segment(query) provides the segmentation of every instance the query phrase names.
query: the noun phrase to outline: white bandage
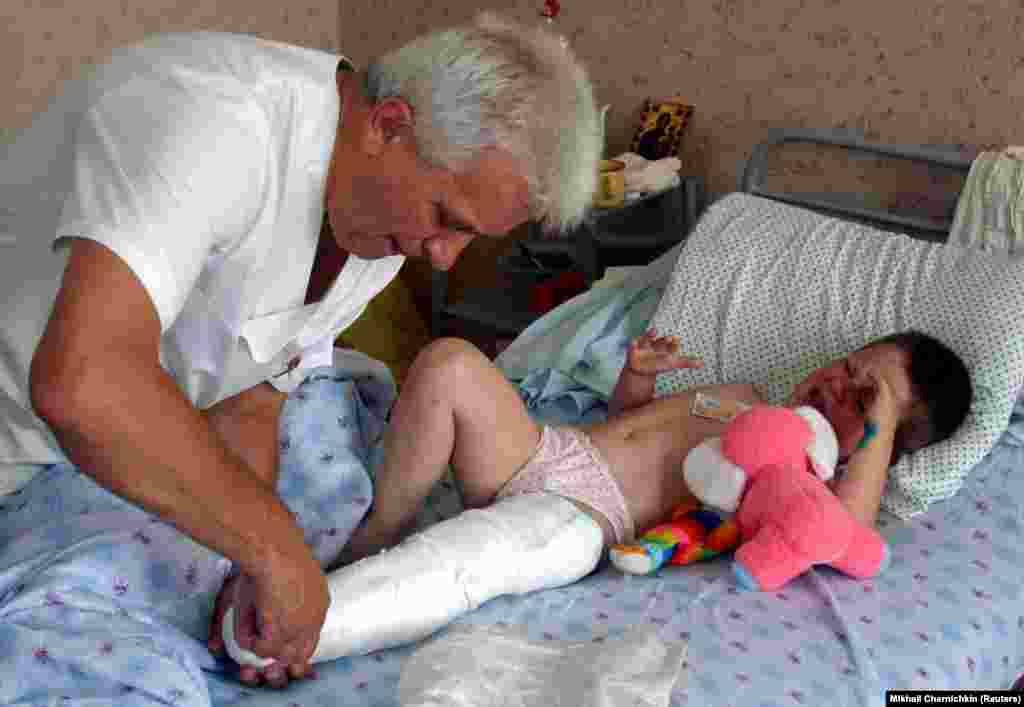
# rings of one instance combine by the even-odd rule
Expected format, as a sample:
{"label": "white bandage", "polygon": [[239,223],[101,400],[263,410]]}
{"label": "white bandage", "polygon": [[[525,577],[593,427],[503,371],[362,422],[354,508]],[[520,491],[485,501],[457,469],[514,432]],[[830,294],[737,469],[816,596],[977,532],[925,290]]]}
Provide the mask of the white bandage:
{"label": "white bandage", "polygon": [[[466,511],[453,518],[430,527],[393,548],[333,572],[328,577],[331,603],[312,662],[320,662],[343,656],[364,654],[422,639],[483,602],[503,594],[518,594],[570,584],[590,573],[598,564],[605,544],[601,526],[571,502],[548,493],[506,497],[487,508]],[[228,643],[228,622],[226,614],[224,634],[230,656],[238,660]]]}
{"label": "white bandage", "polygon": [[230,606],[226,611],[223,618],[222,635],[228,655],[238,664],[251,666],[262,669],[273,663],[273,659],[267,658],[262,658],[256,654],[243,648],[238,644],[234,634],[234,607]]}

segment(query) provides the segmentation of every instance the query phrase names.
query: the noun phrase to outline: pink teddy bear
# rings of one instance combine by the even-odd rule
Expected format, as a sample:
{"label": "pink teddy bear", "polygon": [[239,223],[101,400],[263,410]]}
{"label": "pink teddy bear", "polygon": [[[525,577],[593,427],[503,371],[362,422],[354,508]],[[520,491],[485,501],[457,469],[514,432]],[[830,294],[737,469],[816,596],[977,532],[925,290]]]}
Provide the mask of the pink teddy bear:
{"label": "pink teddy bear", "polygon": [[690,452],[684,464],[684,474],[691,489],[702,502],[729,511],[736,510],[742,542],[735,554],[733,569],[740,583],[746,588],[773,591],[816,564],[827,564],[852,577],[865,578],[877,575],[887,567],[890,558],[887,543],[875,530],[855,520],[824,483],[833,475],[838,456],[838,444],[832,427],[820,413],[809,406],[792,409],[758,404],[737,416],[725,429],[721,437],[709,439]]}

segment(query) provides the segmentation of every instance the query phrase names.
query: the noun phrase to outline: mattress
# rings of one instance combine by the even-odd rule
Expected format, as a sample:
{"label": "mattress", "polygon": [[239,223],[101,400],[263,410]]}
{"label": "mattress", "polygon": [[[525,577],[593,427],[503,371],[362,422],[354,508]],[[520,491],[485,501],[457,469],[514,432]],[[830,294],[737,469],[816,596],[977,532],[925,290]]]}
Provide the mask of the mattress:
{"label": "mattress", "polygon": [[[1007,688],[1024,669],[1024,606],[1020,598],[1024,561],[1021,556],[1024,488],[1024,404],[1018,403],[1009,427],[993,450],[970,475],[962,491],[907,524],[883,513],[880,529],[892,546],[893,562],[886,574],[872,581],[854,581],[828,569],[815,569],[777,593],[753,593],[737,589],[727,557],[688,567],[668,567],[649,577],[625,576],[607,565],[576,585],[520,597],[496,599],[455,623],[525,628],[536,640],[599,640],[638,627],[652,628],[664,639],[690,642],[684,673],[671,697],[673,707],[766,707],[827,704],[831,707],[883,705],[885,689]],[[284,695],[258,689],[227,695],[217,704],[274,705],[395,705],[401,666],[415,646],[320,665],[318,680],[293,686]],[[595,419],[603,413],[603,401],[565,378],[564,388],[549,384],[545,395],[532,399],[532,413],[540,420],[568,418],[566,400],[571,399],[580,416]],[[449,490],[441,489],[434,502],[452,502]]]}

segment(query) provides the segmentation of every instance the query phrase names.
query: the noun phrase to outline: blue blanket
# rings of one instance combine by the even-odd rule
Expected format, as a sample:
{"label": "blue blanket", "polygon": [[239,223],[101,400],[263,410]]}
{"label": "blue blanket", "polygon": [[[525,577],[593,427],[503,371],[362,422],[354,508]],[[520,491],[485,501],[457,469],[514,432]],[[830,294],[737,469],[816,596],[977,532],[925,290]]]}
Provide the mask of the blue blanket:
{"label": "blue blanket", "polygon": [[[815,704],[881,706],[885,689],[1008,687],[1024,669],[1021,544],[1024,534],[1024,402],[1019,402],[1007,431],[990,455],[972,472],[963,491],[907,525],[884,515],[880,526],[893,548],[893,566],[879,579],[859,583],[827,570],[813,570],[778,593],[737,592],[726,558],[685,568],[666,568],[651,577],[627,577],[607,567],[574,585],[520,597],[500,597],[457,621],[461,624],[524,626],[534,640],[603,640],[637,627],[654,627],[664,639],[690,641],[688,664],[672,695],[672,707],[732,704],[745,707]],[[49,468],[20,493],[0,499],[0,704],[235,706],[243,707],[344,705],[394,707],[401,668],[415,645],[320,665],[320,680],[296,683],[283,692],[245,687],[233,681],[231,667],[212,658],[204,647],[211,604],[231,564],[157,520],[106,492],[65,464]],[[281,494],[297,514],[320,558],[328,556],[341,544],[370,502],[368,474],[378,459],[377,442],[394,389],[375,380],[356,380],[349,371],[317,371],[289,400],[282,415]],[[577,340],[571,355],[554,347],[520,348],[516,360],[556,363],[518,372],[507,366],[532,414],[547,423],[601,420],[614,366],[608,366],[601,392],[579,381],[596,368],[585,363],[595,350],[622,351],[634,331],[645,328],[644,309],[629,313],[625,302],[640,307],[659,282],[655,279],[599,294],[605,305],[584,311],[586,296],[573,306],[596,330],[589,341]],[[454,488],[441,484],[422,516],[427,523],[460,510]],[[535,323],[530,341],[541,341],[566,314],[562,310]]]}
{"label": "blue blanket", "polygon": [[518,382],[526,395],[536,398],[552,381],[549,372],[553,371],[571,380],[570,385],[609,397],[625,360],[627,343],[646,330],[657,307],[684,243],[680,243],[648,265],[633,272],[622,282],[609,286],[595,287],[563,304],[531,324],[495,361],[510,380]]}
{"label": "blue blanket", "polygon": [[[231,666],[212,657],[205,645],[214,600],[232,564],[148,513],[103,489],[68,463],[49,466],[21,490],[0,499],[0,705],[170,705],[194,707],[231,703],[252,692],[231,679]],[[306,532],[306,539],[321,562],[332,560],[371,504],[372,488],[368,472],[378,460],[380,438],[394,394],[392,381],[370,377],[356,378],[347,370],[317,368],[284,404],[280,422],[281,458],[279,492]]]}

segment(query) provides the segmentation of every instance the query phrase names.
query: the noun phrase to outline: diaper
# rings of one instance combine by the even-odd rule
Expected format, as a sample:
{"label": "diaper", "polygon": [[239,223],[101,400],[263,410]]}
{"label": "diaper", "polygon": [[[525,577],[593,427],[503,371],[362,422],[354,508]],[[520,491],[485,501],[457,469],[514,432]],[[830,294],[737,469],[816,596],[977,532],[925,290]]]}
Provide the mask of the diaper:
{"label": "diaper", "polygon": [[634,540],[635,526],[625,498],[605,459],[586,433],[576,428],[545,426],[535,454],[497,494],[498,499],[513,496],[536,493],[550,493],[579,502],[601,514],[613,529],[615,543],[628,543]]}

